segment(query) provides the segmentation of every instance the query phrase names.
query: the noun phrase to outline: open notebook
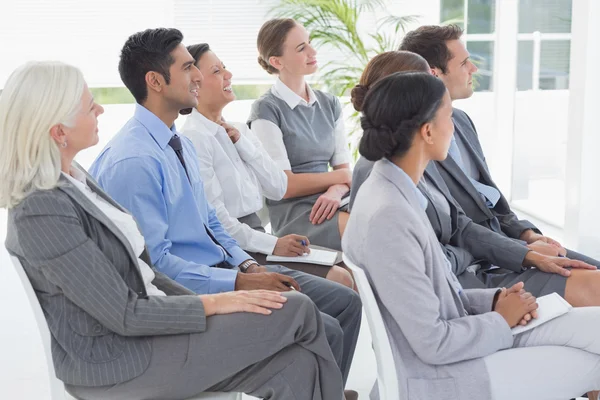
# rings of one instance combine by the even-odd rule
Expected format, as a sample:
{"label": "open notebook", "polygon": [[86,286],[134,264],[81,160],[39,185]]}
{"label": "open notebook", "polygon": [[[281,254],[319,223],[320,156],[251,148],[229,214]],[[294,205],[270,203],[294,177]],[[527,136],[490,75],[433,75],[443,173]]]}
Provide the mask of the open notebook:
{"label": "open notebook", "polygon": [[321,265],[328,266],[332,266],[335,264],[337,257],[337,252],[322,250],[311,248],[309,253],[305,253],[303,256],[289,257],[270,255],[266,258],[268,262],[278,262],[282,263],[293,262],[308,263]]}
{"label": "open notebook", "polygon": [[533,320],[523,327],[519,325],[513,328],[512,329],[513,336],[527,331],[569,312],[573,307],[557,293],[552,293],[538,298],[537,297],[538,309],[538,318]]}

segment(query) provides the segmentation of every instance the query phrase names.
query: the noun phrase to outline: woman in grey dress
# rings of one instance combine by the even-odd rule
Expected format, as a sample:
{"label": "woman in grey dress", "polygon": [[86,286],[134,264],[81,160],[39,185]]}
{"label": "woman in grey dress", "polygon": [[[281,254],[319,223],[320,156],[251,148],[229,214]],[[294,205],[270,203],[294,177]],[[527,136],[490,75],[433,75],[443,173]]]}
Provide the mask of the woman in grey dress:
{"label": "woman in grey dress", "polygon": [[278,76],[275,85],[253,104],[248,123],[272,158],[288,177],[288,187],[282,201],[266,200],[274,235],[281,236],[296,233],[306,235],[313,244],[341,250],[341,239],[349,214],[340,210],[341,199],[349,193],[351,183],[350,160],[343,122],[341,103],[335,96],[310,88],[304,78],[317,70],[316,50],[310,44],[309,35],[305,28],[291,19],[275,19],[266,22],[259,31],[257,42],[259,54],[258,62],[267,72]]}

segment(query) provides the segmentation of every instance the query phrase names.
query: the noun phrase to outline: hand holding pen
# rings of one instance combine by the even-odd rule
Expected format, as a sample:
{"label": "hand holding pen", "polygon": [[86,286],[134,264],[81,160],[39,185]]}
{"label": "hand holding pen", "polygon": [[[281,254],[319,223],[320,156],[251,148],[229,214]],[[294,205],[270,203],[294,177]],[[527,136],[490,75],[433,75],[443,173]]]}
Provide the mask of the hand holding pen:
{"label": "hand holding pen", "polygon": [[282,237],[278,239],[272,254],[279,256],[291,257],[300,256],[306,253],[310,253],[310,244],[309,240],[306,236],[291,234]]}

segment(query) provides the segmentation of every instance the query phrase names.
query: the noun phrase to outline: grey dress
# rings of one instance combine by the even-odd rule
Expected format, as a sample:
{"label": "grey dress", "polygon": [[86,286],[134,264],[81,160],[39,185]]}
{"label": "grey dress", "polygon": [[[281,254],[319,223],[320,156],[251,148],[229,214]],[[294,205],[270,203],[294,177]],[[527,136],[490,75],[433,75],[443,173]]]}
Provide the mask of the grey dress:
{"label": "grey dress", "polygon": [[[335,125],[342,112],[340,101],[334,96],[314,89],[317,101],[310,106],[298,106],[293,109],[283,100],[276,96],[271,89],[253,104],[248,122],[249,127],[256,119],[271,121],[281,129],[284,142],[293,173],[319,173],[328,172],[330,163],[335,151]],[[313,225],[309,219],[310,212],[321,193],[276,201],[266,199],[273,233],[279,237],[291,234],[301,234],[307,236],[311,243],[332,249],[341,250],[341,239],[338,226],[338,212],[333,218],[318,225]]]}

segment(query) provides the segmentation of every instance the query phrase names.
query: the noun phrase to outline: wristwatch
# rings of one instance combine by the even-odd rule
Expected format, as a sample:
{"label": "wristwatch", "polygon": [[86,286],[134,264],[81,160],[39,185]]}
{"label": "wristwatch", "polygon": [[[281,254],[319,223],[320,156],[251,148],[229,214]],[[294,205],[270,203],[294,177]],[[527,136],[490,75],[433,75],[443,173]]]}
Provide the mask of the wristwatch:
{"label": "wristwatch", "polygon": [[253,259],[248,259],[241,263],[238,267],[239,268],[241,272],[246,273],[249,267],[255,264],[258,265],[258,263]]}

